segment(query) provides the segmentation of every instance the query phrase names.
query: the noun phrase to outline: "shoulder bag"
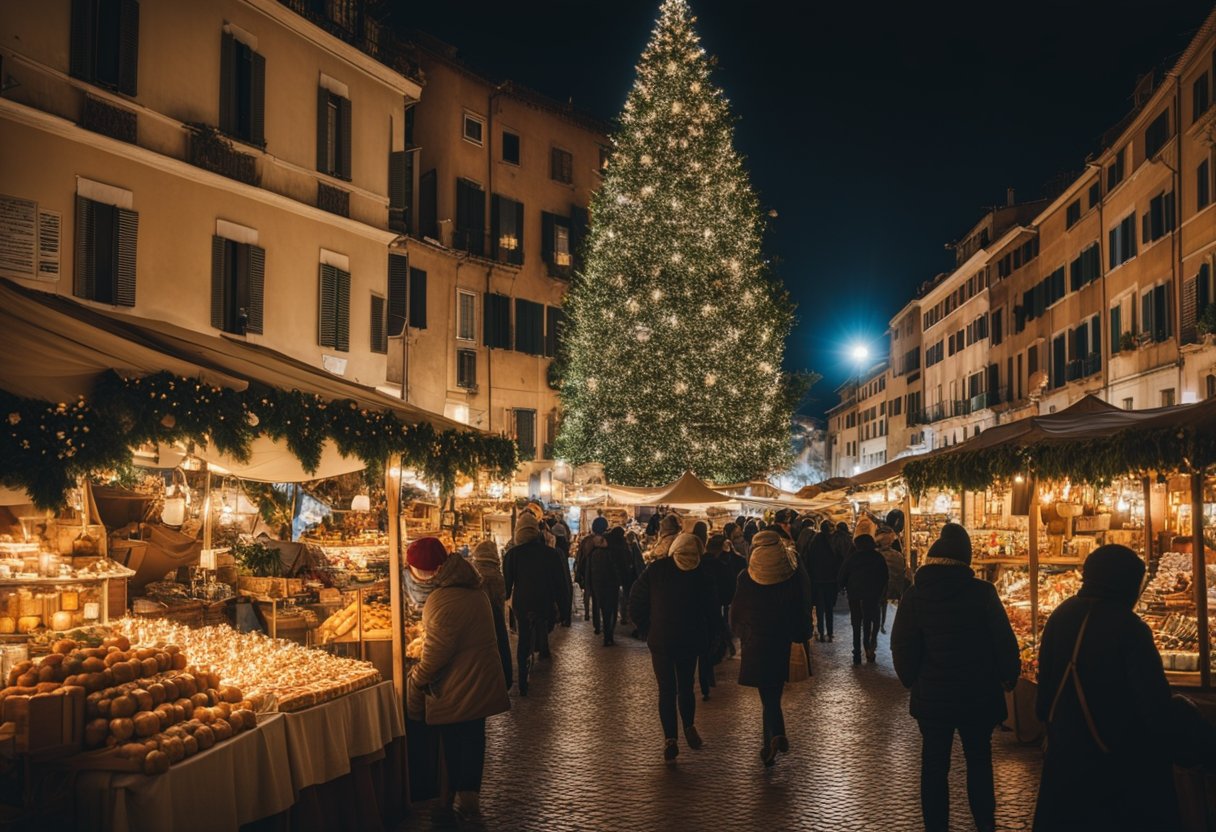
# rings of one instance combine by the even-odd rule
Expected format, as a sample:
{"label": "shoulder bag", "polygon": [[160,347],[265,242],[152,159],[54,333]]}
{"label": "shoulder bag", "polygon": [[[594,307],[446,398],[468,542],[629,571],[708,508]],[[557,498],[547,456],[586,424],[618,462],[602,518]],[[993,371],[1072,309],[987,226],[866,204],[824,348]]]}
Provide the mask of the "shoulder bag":
{"label": "shoulder bag", "polygon": [[1079,630],[1071,657],[1068,663],[1052,702],[1047,721],[1049,727],[1053,723],[1059,701],[1070,679],[1075,689],[1079,705],[1092,738],[1100,750],[1104,753],[1110,753],[1109,749],[1102,739],[1099,733],[1088,704],[1076,665],[1076,664],[1091,611],[1087,612]]}

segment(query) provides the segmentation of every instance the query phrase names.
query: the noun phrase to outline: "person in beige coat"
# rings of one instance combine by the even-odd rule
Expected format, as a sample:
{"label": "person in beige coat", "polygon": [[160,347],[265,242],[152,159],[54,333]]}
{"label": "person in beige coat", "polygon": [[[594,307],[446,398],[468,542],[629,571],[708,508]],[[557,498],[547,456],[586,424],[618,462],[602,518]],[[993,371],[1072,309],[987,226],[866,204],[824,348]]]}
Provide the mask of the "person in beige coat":
{"label": "person in beige coat", "polygon": [[510,709],[490,604],[474,566],[460,556],[450,556],[439,539],[428,537],[414,541],[407,549],[406,559],[413,580],[433,587],[423,607],[422,622],[425,632],[420,661],[409,674],[407,688],[407,709],[411,718],[439,727],[451,790],[455,793],[455,811],[464,818],[479,814],[478,800],[485,759],[485,719]]}

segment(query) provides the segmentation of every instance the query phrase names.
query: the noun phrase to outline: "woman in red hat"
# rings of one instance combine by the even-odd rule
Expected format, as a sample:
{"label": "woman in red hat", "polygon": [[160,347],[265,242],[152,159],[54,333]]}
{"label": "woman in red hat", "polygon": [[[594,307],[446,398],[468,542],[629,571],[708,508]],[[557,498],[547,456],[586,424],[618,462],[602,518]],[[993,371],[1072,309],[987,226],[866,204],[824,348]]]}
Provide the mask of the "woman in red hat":
{"label": "woman in red hat", "polygon": [[451,789],[455,794],[454,810],[464,818],[479,814],[479,793],[485,761],[485,718],[510,709],[490,604],[480,585],[482,580],[473,566],[462,557],[451,557],[439,540],[429,536],[415,541],[407,547],[406,558],[412,581],[431,588],[423,607],[422,622],[425,632],[420,662],[410,672],[406,689],[409,717],[439,727]]}

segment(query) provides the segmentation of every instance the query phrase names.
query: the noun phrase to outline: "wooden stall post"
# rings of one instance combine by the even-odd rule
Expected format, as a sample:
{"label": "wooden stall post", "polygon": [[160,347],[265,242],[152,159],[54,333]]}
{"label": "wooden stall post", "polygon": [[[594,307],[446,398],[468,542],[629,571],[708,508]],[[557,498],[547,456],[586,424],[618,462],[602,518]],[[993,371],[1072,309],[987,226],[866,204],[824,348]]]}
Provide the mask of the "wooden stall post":
{"label": "wooden stall post", "polygon": [[904,517],[904,527],[903,531],[904,539],[904,552],[912,569],[916,570],[917,564],[912,551],[912,526],[911,497],[910,492],[905,485],[905,493],[902,506]]}
{"label": "wooden stall post", "polygon": [[1194,578],[1193,582],[1196,600],[1199,647],[1199,663],[1202,688],[1209,689],[1211,685],[1211,649],[1209,629],[1205,547],[1203,531],[1203,501],[1204,473],[1202,470],[1191,474],[1193,572]]}
{"label": "wooden stall post", "polygon": [[1039,583],[1038,579],[1039,565],[1039,523],[1040,519],[1038,485],[1036,478],[1029,477],[1030,499],[1028,523],[1028,536],[1029,544],[1028,561],[1031,616],[1031,628],[1032,638],[1037,650],[1039,606]]}
{"label": "wooden stall post", "polygon": [[1150,568],[1152,563],[1154,534],[1152,524],[1151,495],[1151,478],[1145,475],[1142,480],[1144,507],[1144,553],[1146,568]]}
{"label": "wooden stall post", "polygon": [[403,629],[403,608],[401,564],[402,557],[400,535],[400,456],[391,453],[385,463],[385,479],[386,507],[388,518],[390,599],[391,608],[393,684],[399,701],[404,703],[405,687]]}

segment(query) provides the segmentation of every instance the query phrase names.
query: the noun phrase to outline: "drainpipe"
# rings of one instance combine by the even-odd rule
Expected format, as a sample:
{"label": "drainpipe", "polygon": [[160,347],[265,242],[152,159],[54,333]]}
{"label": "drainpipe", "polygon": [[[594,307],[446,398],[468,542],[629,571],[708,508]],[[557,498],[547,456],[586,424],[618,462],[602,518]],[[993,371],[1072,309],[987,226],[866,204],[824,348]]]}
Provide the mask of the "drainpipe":
{"label": "drainpipe", "polygon": [[[493,135],[494,101],[505,92],[507,85],[504,81],[494,87],[487,100],[487,135],[485,143],[487,158],[487,199],[491,200],[490,208],[492,214],[493,182],[494,161],[493,156]],[[493,393],[492,370],[492,349],[487,343],[486,348],[487,408],[487,431],[493,431]],[[491,291],[491,279],[494,267],[490,266],[486,268],[485,281],[485,292],[483,298],[483,321],[484,319],[484,305]],[[482,234],[486,234],[483,226]]]}
{"label": "drainpipe", "polygon": [[1183,397],[1184,377],[1184,361],[1181,351],[1181,337],[1183,281],[1182,272],[1182,249],[1180,237],[1182,232],[1182,179],[1181,174],[1182,152],[1181,134],[1182,130],[1181,107],[1182,102],[1181,87],[1181,75],[1177,73],[1174,77],[1173,116],[1175,135],[1175,167],[1165,166],[1172,171],[1175,228],[1171,232],[1171,244],[1173,279],[1175,291],[1176,324],[1174,336],[1178,349],[1178,392],[1176,403],[1181,403]]}
{"label": "drainpipe", "polygon": [[1101,164],[1097,162],[1088,162],[1085,167],[1096,170],[1100,196],[1098,205],[1099,213],[1099,227],[1098,244],[1101,275],[1103,307],[1100,311],[1100,331],[1104,323],[1108,335],[1100,344],[1100,353],[1104,354],[1103,367],[1103,390],[1105,399],[1110,403],[1110,365],[1114,355],[1110,345],[1114,336],[1110,329],[1110,321],[1109,288],[1107,282],[1106,253],[1103,249],[1103,241],[1106,235],[1104,220],[1105,195],[1103,177],[1104,172]]}

